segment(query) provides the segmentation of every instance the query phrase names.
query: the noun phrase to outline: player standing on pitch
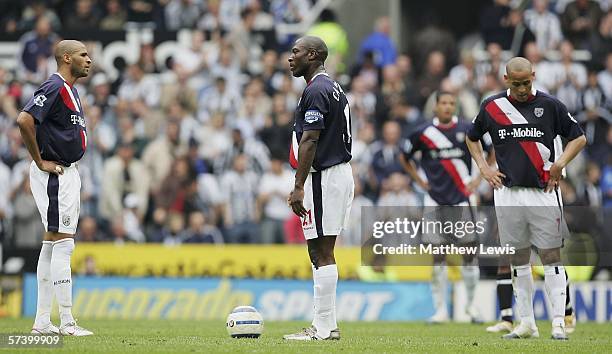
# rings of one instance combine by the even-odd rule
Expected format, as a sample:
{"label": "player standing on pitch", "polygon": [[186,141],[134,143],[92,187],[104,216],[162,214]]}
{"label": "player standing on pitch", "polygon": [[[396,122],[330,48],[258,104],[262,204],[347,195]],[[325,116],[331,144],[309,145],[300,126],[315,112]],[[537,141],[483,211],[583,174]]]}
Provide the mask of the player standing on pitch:
{"label": "player standing on pitch", "polygon": [[[472,219],[469,200],[470,196],[480,183],[480,176],[472,176],[472,159],[465,143],[465,138],[470,126],[460,120],[454,114],[456,107],[456,97],[448,92],[437,92],[436,97],[435,116],[432,122],[418,128],[401,147],[403,152],[400,159],[404,168],[418,185],[428,192],[424,199],[425,212],[434,214],[442,221],[464,221]],[[430,323],[441,323],[449,320],[446,295],[448,278],[445,255],[434,255],[434,264],[432,274],[432,292],[436,313],[429,319]],[[477,256],[473,255],[463,255],[464,264],[461,270],[467,294],[466,312],[473,322],[480,322],[479,315],[473,303],[475,291],[480,275]],[[435,245],[450,244],[466,246],[473,246],[478,244],[477,235],[473,233],[460,238],[451,235],[427,233],[423,235],[423,242]],[[422,152],[421,167],[427,176],[427,182],[420,176],[412,159],[417,150]]]}
{"label": "player standing on pitch", "polygon": [[[70,261],[75,245],[73,237],[76,232],[80,207],[80,192],[81,182],[77,167],[77,163],[85,153],[87,142],[84,114],[77,90],[73,86],[77,79],[88,76],[92,61],[83,43],[73,40],[63,40],[57,44],[54,53],[59,71],[53,74],[39,87],[18,116],[17,120],[23,140],[33,160],[30,167],[30,177],[31,189],[46,232],[43,240],[37,268],[38,293],[36,318],[31,333],[82,336],[92,335],[94,333],[77,325],[72,315],[72,283]],[[58,302],[61,323],[59,329],[51,323],[50,316],[54,292]]]}
{"label": "player standing on pitch", "polygon": [[[539,333],[535,323],[533,311],[533,281],[530,262],[530,246],[536,246],[544,267],[546,291],[552,304],[552,339],[567,340],[564,321],[566,294],[566,283],[565,270],[561,262],[560,249],[563,244],[560,224],[563,220],[558,187],[563,168],[575,157],[586,144],[586,139],[579,125],[560,101],[549,95],[531,88],[535,75],[531,64],[526,58],[514,57],[507,63],[504,78],[509,91],[491,96],[484,101],[468,135],[467,145],[483,176],[494,189],[494,199],[498,224],[500,243],[515,247],[516,253],[511,258],[513,283],[520,323],[513,331],[503,337],[508,339],[538,337]],[[490,133],[495,150],[499,170],[491,167],[484,160],[482,147],[479,141],[486,132]],[[554,140],[557,134],[569,140],[565,150],[556,160]]]}
{"label": "player standing on pitch", "polygon": [[328,54],[327,46],[319,37],[306,36],[297,40],[291,50],[289,65],[294,77],[304,77],[307,83],[295,113],[294,131],[290,151],[290,164],[297,169],[294,188],[287,200],[294,213],[301,218],[303,232],[307,242],[309,256],[313,267],[314,293],[314,315],[312,326],[300,332],[283,336],[288,340],[319,340],[340,339],[340,333],[337,327],[335,303],[338,272],[334,256],[334,247],[336,238],[343,229],[347,228],[354,190],[354,183],[350,164],[351,154],[351,127],[348,101],[340,85],[331,79],[325,71],[324,64]]}

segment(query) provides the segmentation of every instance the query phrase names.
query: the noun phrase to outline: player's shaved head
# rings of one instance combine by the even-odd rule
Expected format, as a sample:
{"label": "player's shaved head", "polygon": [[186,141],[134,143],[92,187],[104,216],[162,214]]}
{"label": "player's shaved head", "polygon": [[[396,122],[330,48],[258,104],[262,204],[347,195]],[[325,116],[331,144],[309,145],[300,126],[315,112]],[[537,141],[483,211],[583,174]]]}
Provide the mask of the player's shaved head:
{"label": "player's shaved head", "polygon": [[521,57],[515,57],[511,59],[507,62],[506,69],[506,74],[508,75],[512,72],[516,73],[523,72],[531,73],[532,71],[532,65],[530,61],[525,58]]}
{"label": "player's shaved head", "polygon": [[302,46],[308,50],[315,50],[317,53],[317,57],[321,62],[325,62],[328,55],[328,50],[327,46],[324,41],[320,38],[315,36],[305,36],[300,38],[296,41],[296,45]]}
{"label": "player's shaved head", "polygon": [[82,42],[74,40],[63,40],[58,42],[55,48],[54,55],[56,61],[58,66],[62,64],[64,54],[70,55],[86,47],[84,45]]}

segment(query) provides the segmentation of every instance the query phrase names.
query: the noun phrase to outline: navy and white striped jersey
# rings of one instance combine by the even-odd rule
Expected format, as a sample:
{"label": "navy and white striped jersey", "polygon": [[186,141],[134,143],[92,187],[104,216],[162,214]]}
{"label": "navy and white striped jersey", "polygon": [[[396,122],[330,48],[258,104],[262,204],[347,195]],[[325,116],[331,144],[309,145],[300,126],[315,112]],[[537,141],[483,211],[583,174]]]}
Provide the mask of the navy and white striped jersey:
{"label": "navy and white striped jersey", "polygon": [[511,97],[509,91],[490,96],[483,102],[479,113],[474,120],[468,135],[472,142],[480,139],[486,132],[490,133],[495,150],[497,162],[499,169],[505,176],[503,184],[508,187],[517,186],[535,188],[543,188],[547,185],[550,169],[558,153],[559,146],[555,147],[555,139],[558,135],[571,140],[583,135],[583,131],[562,102],[552,96],[534,89],[526,102],[518,102]]}
{"label": "navy and white striped jersey", "polygon": [[410,160],[417,151],[422,151],[420,165],[426,175],[430,189],[428,193],[433,200],[440,205],[455,205],[467,201],[470,193],[466,186],[471,181],[472,159],[465,143],[465,139],[470,126],[466,123],[460,121],[454,116],[452,122],[447,125],[440,125],[437,118],[417,129],[401,147],[405,157]]}
{"label": "navy and white striped jersey", "polygon": [[351,160],[351,148],[352,144],[350,114],[347,98],[340,85],[334,81],[325,73],[317,73],[308,83],[298,104],[295,114],[294,130],[290,150],[289,162],[293,168],[298,168],[298,145],[304,131],[313,130],[321,130],[315,156],[312,167],[318,172],[325,169]]}
{"label": "navy and white striped jersey", "polygon": [[34,117],[36,125],[36,138],[42,159],[52,161],[56,161],[67,166],[81,159],[87,147],[87,135],[83,110],[77,90],[63,79],[59,73],[55,73],[48,78],[35,92],[33,96],[27,103],[23,109]]}

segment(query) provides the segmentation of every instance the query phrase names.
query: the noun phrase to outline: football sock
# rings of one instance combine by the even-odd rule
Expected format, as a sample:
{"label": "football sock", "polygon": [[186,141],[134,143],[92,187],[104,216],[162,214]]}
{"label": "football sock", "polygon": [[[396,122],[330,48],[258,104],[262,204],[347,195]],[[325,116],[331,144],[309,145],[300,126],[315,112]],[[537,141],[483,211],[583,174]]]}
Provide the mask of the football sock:
{"label": "football sock", "polygon": [[70,259],[75,246],[73,238],[67,238],[54,242],[51,260],[51,276],[56,296],[59,306],[59,310],[61,326],[74,321],[71,311],[72,305],[72,284],[70,263]]}
{"label": "football sock", "polygon": [[432,282],[431,286],[432,290],[432,295],[434,302],[435,310],[437,314],[440,311],[447,312],[447,304],[446,299],[448,278],[447,273],[447,268],[445,263],[438,263],[434,265],[432,271]]}
{"label": "football sock", "polygon": [[567,271],[565,271],[565,276],[567,285],[566,286],[566,293],[565,312],[565,316],[569,316],[573,315],[573,307],[571,303],[569,284],[569,279],[567,273]]}
{"label": "football sock", "polygon": [[513,323],[513,310],[512,305],[513,289],[512,285],[511,272],[506,273],[498,274],[497,279],[497,295],[500,309],[501,313],[501,320]]}
{"label": "football sock", "polygon": [[522,323],[532,326],[535,326],[535,322],[533,310],[533,299],[534,287],[530,264],[518,266],[512,266],[513,276],[513,287],[516,299],[518,313]]}
{"label": "football sock", "polygon": [[337,329],[335,302],[336,298],[336,290],[338,278],[337,264],[331,264],[313,269],[314,291],[314,312],[313,325],[317,330],[317,335],[321,338],[329,338],[331,330]]}
{"label": "football sock", "polygon": [[556,265],[544,265],[545,282],[545,286],[547,293],[552,305],[552,319],[553,326],[558,326],[556,325],[564,326],[564,320],[566,304],[566,290],[567,284],[564,266],[556,263]]}
{"label": "football sock", "polygon": [[42,241],[42,245],[37,266],[37,278],[38,292],[36,317],[34,323],[34,328],[41,329],[47,327],[51,322],[50,318],[53,296],[54,292],[53,288],[53,284],[51,280],[51,262],[53,246],[53,241]]}
{"label": "football sock", "polygon": [[475,291],[479,280],[480,274],[480,270],[478,266],[478,262],[477,258],[475,258],[468,263],[465,263],[461,269],[462,275],[466,290],[467,298],[467,310],[473,305]]}

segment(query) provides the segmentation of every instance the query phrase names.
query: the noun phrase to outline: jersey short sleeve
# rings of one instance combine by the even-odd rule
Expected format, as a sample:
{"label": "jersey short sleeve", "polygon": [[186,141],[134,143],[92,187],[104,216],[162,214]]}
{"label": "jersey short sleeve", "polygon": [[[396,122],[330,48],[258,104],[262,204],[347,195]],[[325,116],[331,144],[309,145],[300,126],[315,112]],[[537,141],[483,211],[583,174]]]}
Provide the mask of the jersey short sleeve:
{"label": "jersey short sleeve", "polygon": [[472,122],[467,134],[469,139],[473,141],[477,141],[481,139],[486,132],[487,134],[486,117],[487,113],[485,109],[485,103],[483,103],[480,108],[479,112]]}
{"label": "jersey short sleeve", "polygon": [[403,139],[399,145],[401,150],[403,154],[407,159],[411,159],[416,152],[420,150],[421,146],[420,145],[420,137],[422,133],[421,128],[408,137],[408,139]]}
{"label": "jersey short sleeve", "polygon": [[33,96],[24,107],[22,110],[32,115],[35,119],[36,124],[40,124],[44,121],[52,107],[53,107],[58,96],[60,87],[56,85],[51,81],[47,81],[36,90]]}
{"label": "jersey short sleeve", "polygon": [[561,102],[557,102],[557,112],[555,126],[555,130],[556,134],[568,139],[570,141],[575,139],[584,134],[578,122],[574,118],[568,111],[565,105]]}
{"label": "jersey short sleeve", "polygon": [[306,88],[302,98],[303,102],[302,102],[304,114],[304,130],[323,130],[325,127],[325,117],[329,112],[329,107],[330,105],[329,98],[326,92],[316,86]]}

